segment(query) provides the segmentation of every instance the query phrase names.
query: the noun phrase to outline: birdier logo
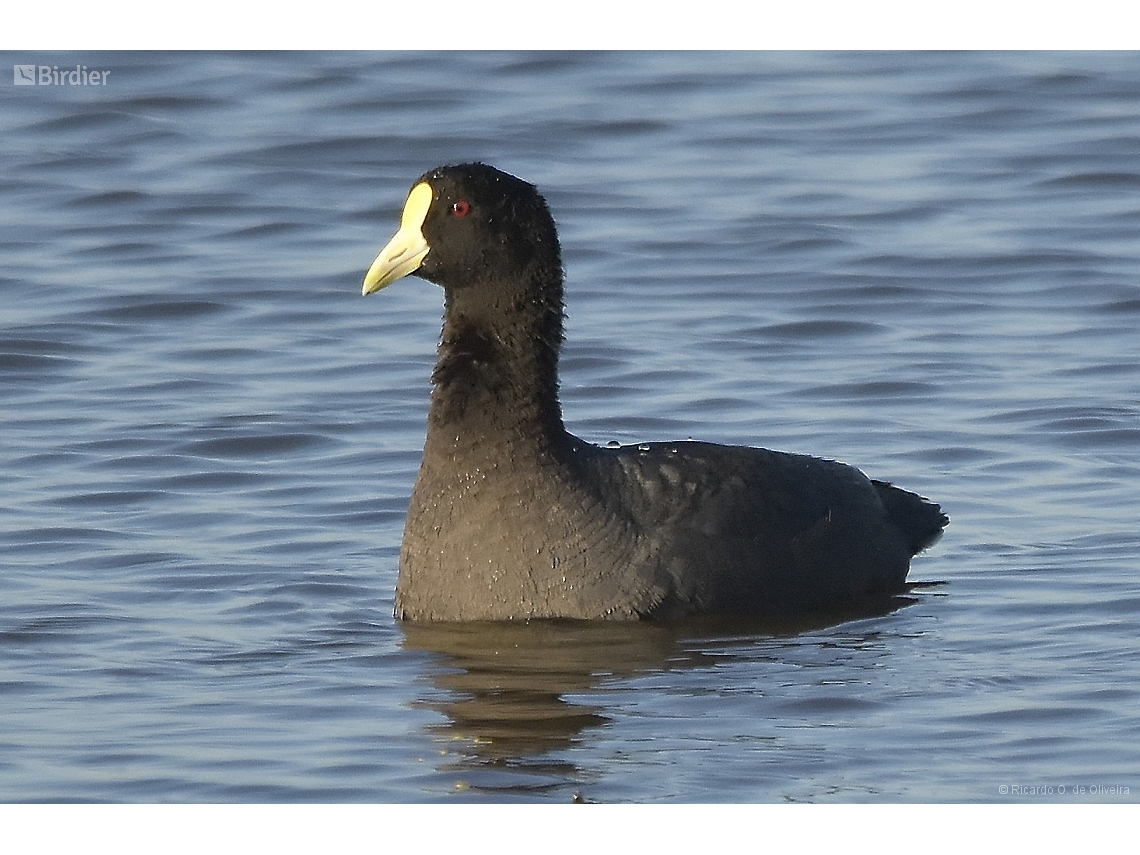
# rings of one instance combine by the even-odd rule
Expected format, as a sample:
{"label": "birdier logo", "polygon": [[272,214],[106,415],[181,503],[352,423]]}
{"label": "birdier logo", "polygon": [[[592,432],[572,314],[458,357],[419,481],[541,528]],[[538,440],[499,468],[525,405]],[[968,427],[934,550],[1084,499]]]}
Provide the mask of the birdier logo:
{"label": "birdier logo", "polygon": [[66,68],[62,70],[57,66],[26,64],[13,64],[13,85],[27,85],[96,86],[107,85],[107,80],[111,72],[107,70],[90,70],[84,65],[77,65],[72,69]]}

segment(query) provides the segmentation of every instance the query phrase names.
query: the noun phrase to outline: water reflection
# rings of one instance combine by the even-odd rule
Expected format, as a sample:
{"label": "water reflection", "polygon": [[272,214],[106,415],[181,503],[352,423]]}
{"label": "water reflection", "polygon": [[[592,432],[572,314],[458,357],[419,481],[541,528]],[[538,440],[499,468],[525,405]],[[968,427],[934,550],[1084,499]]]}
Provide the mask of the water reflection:
{"label": "water reflection", "polygon": [[524,761],[571,746],[581,735],[608,722],[601,706],[580,696],[594,691],[606,678],[665,668],[685,659],[674,629],[662,626],[549,621],[527,623],[404,624],[404,648],[438,653],[440,663],[428,672],[433,690],[420,703],[444,714],[448,721],[433,728],[442,743],[458,743],[473,768],[517,768]]}
{"label": "water reflection", "polygon": [[911,598],[895,597],[851,611],[794,620],[771,620],[707,618],[675,624],[538,621],[527,623],[401,624],[404,649],[435,653],[438,662],[424,671],[428,682],[416,703],[444,714],[446,721],[429,727],[443,757],[437,771],[454,776],[456,788],[506,796],[567,788],[567,798],[578,797],[573,788],[587,781],[586,774],[558,752],[581,742],[610,722],[600,691],[608,680],[657,671],[710,667],[735,651],[748,651],[760,640],[818,630],[858,618],[881,616],[913,602]]}

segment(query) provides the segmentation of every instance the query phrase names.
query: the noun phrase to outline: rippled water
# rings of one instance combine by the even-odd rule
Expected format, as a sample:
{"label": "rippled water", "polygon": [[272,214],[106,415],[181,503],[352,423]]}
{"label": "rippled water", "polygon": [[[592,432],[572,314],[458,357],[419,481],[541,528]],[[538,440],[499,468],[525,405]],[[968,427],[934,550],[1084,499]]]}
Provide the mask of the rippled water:
{"label": "rippled water", "polygon": [[[0,87],[0,799],[151,801],[1137,801],[1140,794],[1140,533],[1140,59],[1134,54],[626,54],[190,55],[5,54],[4,62],[111,70],[105,86]],[[442,294],[415,278],[362,301],[361,275],[394,228],[410,181],[435,164],[482,158],[540,185],[560,223],[569,283],[562,397],[569,427],[595,443],[691,437],[834,456],[941,502],[953,520],[942,543],[915,561],[911,579],[928,584],[891,612],[823,625],[404,627],[391,618],[398,546],[422,440]]]}

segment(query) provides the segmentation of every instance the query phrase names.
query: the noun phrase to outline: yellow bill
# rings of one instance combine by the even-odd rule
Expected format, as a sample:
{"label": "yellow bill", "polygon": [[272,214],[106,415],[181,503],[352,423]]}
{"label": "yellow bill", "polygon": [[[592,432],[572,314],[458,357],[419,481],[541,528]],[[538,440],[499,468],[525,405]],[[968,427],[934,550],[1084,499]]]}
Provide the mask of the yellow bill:
{"label": "yellow bill", "polygon": [[400,228],[378,255],[368,270],[363,282],[362,295],[366,296],[419,269],[430,248],[421,231],[433,198],[433,190],[429,184],[421,182],[411,190],[402,212]]}

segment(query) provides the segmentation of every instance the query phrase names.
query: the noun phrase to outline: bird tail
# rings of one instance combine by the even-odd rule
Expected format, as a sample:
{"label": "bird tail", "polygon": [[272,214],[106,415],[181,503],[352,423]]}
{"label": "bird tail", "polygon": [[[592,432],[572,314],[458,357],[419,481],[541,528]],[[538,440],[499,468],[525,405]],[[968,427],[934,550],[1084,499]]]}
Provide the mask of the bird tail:
{"label": "bird tail", "polygon": [[938,505],[918,495],[898,488],[887,482],[873,480],[872,484],[876,489],[890,519],[903,535],[912,554],[916,554],[937,542],[949,520]]}

